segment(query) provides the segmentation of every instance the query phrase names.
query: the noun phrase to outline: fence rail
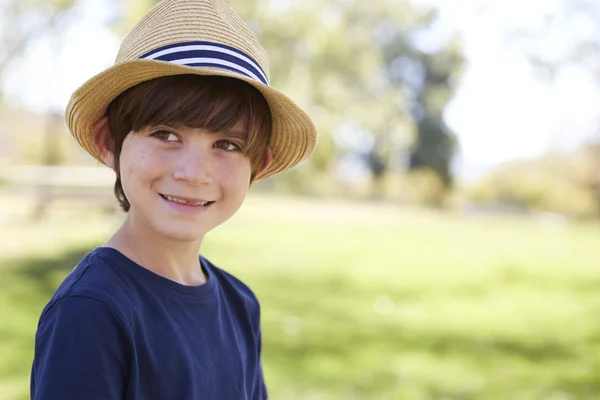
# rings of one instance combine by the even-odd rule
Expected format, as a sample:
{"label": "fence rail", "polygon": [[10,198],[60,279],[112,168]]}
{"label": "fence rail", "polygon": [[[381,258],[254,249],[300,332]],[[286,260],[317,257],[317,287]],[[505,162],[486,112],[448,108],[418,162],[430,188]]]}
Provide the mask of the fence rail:
{"label": "fence rail", "polygon": [[118,205],[111,190],[115,180],[114,172],[105,167],[84,167],[62,166],[27,165],[23,166],[11,166],[0,169],[0,179],[7,185],[16,189],[30,190],[34,198],[34,208],[32,218],[39,219],[46,215],[48,208],[51,204],[60,200],[100,206],[110,212],[118,211]]}

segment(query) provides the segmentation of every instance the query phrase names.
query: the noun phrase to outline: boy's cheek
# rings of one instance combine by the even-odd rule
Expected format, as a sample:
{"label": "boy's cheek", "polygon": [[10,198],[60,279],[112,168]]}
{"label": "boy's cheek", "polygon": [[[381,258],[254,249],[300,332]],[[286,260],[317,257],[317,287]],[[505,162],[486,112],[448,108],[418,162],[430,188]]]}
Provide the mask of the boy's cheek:
{"label": "boy's cheek", "polygon": [[124,145],[121,155],[121,165],[127,164],[133,168],[136,166],[140,166],[139,170],[148,171],[157,167],[166,165],[166,158],[146,143],[141,143],[130,143],[127,147]]}
{"label": "boy's cheek", "polygon": [[251,175],[251,168],[249,164],[247,165],[239,165],[236,167],[225,167],[221,169],[222,174],[221,177],[221,182],[227,182],[229,186],[237,190],[245,192],[249,187],[248,183],[250,179]]}

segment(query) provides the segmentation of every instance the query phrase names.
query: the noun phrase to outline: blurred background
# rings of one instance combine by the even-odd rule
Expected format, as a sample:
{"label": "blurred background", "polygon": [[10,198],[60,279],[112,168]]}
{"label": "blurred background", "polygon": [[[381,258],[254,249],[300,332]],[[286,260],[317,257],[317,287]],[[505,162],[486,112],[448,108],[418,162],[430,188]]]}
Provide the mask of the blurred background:
{"label": "blurred background", "polygon": [[[257,34],[270,56],[271,82],[308,111],[321,133],[313,158],[292,170],[253,185],[249,199],[237,215],[205,239],[202,254],[248,283],[262,302],[264,367],[271,399],[600,399],[600,3],[594,0],[228,0]],[[86,252],[103,243],[124,218],[112,195],[113,175],[80,149],[64,126],[63,113],[71,93],[84,81],[112,64],[122,37],[153,4],[153,0],[0,0],[0,400],[28,399],[34,335],[39,314],[60,282]]]}

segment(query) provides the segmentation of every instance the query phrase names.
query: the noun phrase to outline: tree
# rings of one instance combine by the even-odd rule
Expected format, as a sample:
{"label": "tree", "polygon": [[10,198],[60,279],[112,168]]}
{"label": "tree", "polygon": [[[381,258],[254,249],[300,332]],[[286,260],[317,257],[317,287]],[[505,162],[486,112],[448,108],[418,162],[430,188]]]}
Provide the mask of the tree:
{"label": "tree", "polygon": [[[435,13],[419,14],[406,2],[353,2],[344,0],[291,2],[267,12],[267,1],[249,2],[239,0],[231,2],[256,29],[269,53],[273,67],[273,83],[290,93],[309,109],[326,141],[340,125],[350,121],[374,136],[372,148],[365,149],[366,160],[375,180],[380,179],[387,168],[394,153],[407,152],[414,142],[410,167],[427,166],[436,172],[446,184],[451,181],[449,167],[455,149],[455,139],[443,122],[442,112],[452,93],[450,82],[459,68],[462,60],[455,42],[450,42],[437,52],[426,54],[414,45],[412,34],[428,27],[436,18]],[[331,161],[340,150],[326,145],[322,150],[335,153],[327,155]]]}
{"label": "tree", "polygon": [[427,29],[436,21],[436,13],[431,13],[423,16],[420,23],[414,30],[413,34],[403,34],[401,30],[394,33],[394,40],[390,40],[383,50],[385,55],[389,78],[392,83],[404,87],[411,114],[417,126],[417,135],[410,154],[409,170],[428,169],[434,171],[447,188],[452,182],[450,165],[456,149],[457,141],[444,122],[443,112],[453,93],[452,82],[456,77],[462,66],[463,60],[456,40],[449,40],[442,46],[433,51],[426,51],[420,48],[414,34]]}

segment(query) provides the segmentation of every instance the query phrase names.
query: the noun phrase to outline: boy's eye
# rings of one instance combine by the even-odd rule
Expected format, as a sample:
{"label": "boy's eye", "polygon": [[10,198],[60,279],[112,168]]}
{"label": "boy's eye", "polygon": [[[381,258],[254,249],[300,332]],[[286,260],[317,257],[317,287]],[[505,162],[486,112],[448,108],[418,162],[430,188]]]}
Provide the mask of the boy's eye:
{"label": "boy's eye", "polygon": [[179,140],[178,136],[174,133],[169,131],[163,130],[158,130],[151,133],[150,136],[158,138],[160,140],[167,142],[178,142]]}
{"label": "boy's eye", "polygon": [[218,140],[215,145],[216,147],[226,151],[240,151],[241,147],[237,144],[229,140]]}

